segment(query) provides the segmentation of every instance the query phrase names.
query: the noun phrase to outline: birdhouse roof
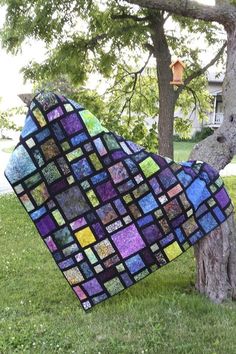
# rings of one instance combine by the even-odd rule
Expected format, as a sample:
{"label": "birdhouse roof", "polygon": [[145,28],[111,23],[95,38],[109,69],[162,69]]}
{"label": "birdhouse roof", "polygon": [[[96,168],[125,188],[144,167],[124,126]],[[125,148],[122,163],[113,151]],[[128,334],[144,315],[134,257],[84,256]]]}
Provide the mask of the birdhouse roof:
{"label": "birdhouse roof", "polygon": [[170,68],[171,68],[178,63],[183,66],[184,69],[186,65],[179,59],[175,60],[175,61],[171,63]]}

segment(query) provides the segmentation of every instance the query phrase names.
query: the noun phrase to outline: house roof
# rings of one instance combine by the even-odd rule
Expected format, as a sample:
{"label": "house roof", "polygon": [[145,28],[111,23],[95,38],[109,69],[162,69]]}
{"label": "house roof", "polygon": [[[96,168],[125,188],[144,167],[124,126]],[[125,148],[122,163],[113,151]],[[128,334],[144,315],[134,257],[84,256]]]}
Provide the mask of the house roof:
{"label": "house roof", "polygon": [[207,75],[208,82],[219,83],[223,83],[224,78],[224,74],[222,73],[212,72],[208,72]]}

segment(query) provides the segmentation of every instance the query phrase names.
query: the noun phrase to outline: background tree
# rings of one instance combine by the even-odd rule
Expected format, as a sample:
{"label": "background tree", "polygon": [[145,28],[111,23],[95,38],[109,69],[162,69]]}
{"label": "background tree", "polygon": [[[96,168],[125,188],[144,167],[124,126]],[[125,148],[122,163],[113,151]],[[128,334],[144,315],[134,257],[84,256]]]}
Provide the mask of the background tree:
{"label": "background tree", "polygon": [[[134,71],[134,67],[141,63],[139,59],[145,53],[149,60],[154,57],[155,61],[158,88],[156,97],[158,114],[159,153],[173,158],[173,126],[175,106],[181,102],[181,96],[186,88],[193,96],[194,103],[200,92],[198,79],[208,68],[219,60],[225,48],[225,43],[219,39],[219,28],[217,24],[210,25],[202,21],[195,21],[178,16],[185,15],[191,18],[214,21],[224,25],[228,34],[228,73],[225,80],[224,88],[226,125],[208,140],[210,145],[198,144],[194,158],[208,161],[215,167],[222,168],[236,152],[232,142],[235,138],[234,128],[236,124],[234,104],[231,105],[236,86],[236,77],[230,87],[230,77],[234,76],[235,42],[235,7],[224,0],[218,2],[216,7],[201,5],[194,1],[144,0],[129,0],[144,7],[132,6],[123,1],[111,0],[105,2],[76,0],[72,2],[59,0],[49,1],[40,0],[27,2],[20,0],[16,2],[9,0],[0,0],[7,8],[6,22],[1,33],[3,46],[14,53],[18,50],[27,38],[42,39],[48,48],[47,58],[43,64],[32,63],[24,70],[26,77],[36,81],[53,80],[60,75],[66,76],[70,84],[78,87],[85,83],[90,74],[97,72],[104,78],[114,77],[113,90],[115,101],[113,114],[120,106],[122,115],[117,112],[116,119],[131,120],[134,124],[132,112],[137,103],[133,105],[139,77],[144,73],[145,63]],[[233,219],[232,218],[218,231],[217,236],[210,236],[211,246],[197,253],[198,263],[198,278],[197,285],[200,291],[207,294],[216,301],[235,296],[236,277],[234,272],[236,261],[236,253],[231,235]],[[206,66],[200,67],[199,50],[193,50],[190,44],[191,33],[200,33],[210,45],[214,43],[220,45],[217,53]],[[183,85],[175,91],[170,84],[172,76],[169,66],[173,52],[187,62],[188,68]],[[173,12],[172,21],[178,24],[181,30],[180,34],[167,32],[166,25],[171,16],[166,11]],[[227,231],[227,237],[220,237],[220,233],[226,225],[231,231]],[[119,94],[122,82],[122,90],[127,98],[122,98]],[[206,151],[211,151],[211,158],[206,157]],[[217,239],[217,252],[212,246]],[[140,118],[145,115],[145,111],[139,112]],[[117,129],[122,129],[122,124],[117,123]],[[126,131],[131,135],[132,127]],[[218,259],[213,257],[212,249]],[[200,253],[204,256],[200,262]],[[215,278],[211,276],[213,268]],[[143,132],[140,128],[135,131]]]}
{"label": "background tree", "polygon": [[[14,123],[13,118],[15,116],[23,113],[25,110],[21,108],[16,107],[6,110],[0,110],[0,139],[4,139],[8,138],[7,135],[8,130],[19,131],[22,129]],[[0,103],[1,101],[1,96],[0,98]]]}
{"label": "background tree", "polygon": [[[47,57],[44,63],[31,63],[24,71],[26,78],[36,81],[55,80],[60,74],[67,79],[71,85],[77,88],[85,84],[87,78],[92,74],[98,73],[106,80],[113,76],[113,81],[107,95],[110,109],[103,114],[108,117],[107,124],[112,123],[112,127],[118,129],[117,133],[123,133],[126,138],[136,139],[146,147],[154,149],[157,147],[157,138],[153,139],[157,122],[151,125],[150,134],[145,134],[146,125],[144,118],[148,113],[152,118],[155,110],[158,115],[158,125],[159,153],[173,158],[173,131],[175,106],[186,106],[186,102],[194,106],[196,101],[206,111],[208,102],[198,89],[201,84],[203,89],[203,79],[196,79],[219,59],[224,49],[224,43],[219,38],[219,26],[214,25],[210,26],[200,21],[196,22],[172,16],[172,22],[178,23],[179,29],[178,33],[169,30],[166,25],[170,18],[169,14],[163,11],[143,9],[118,0],[100,1],[87,1],[79,0],[71,2],[59,0],[49,1],[40,0],[27,2],[20,0],[13,2],[9,0],[0,0],[6,6],[7,12],[5,24],[1,32],[3,46],[12,52],[17,52],[26,39],[31,38],[43,40],[48,48]],[[192,49],[191,42],[195,36],[190,33],[200,33],[209,45],[214,44],[219,47],[219,51],[209,64],[201,69],[200,56],[200,49]],[[170,84],[172,74],[169,67],[172,53],[184,59],[188,66],[184,85],[175,91]],[[156,67],[156,74],[147,75],[146,67],[151,59]],[[84,92],[80,95],[86,100],[90,109],[91,102],[87,101]],[[181,95],[186,87],[185,99],[181,99]],[[147,82],[152,82],[147,95],[148,87]],[[147,58],[146,62],[142,63],[143,57]]]}
{"label": "background tree", "polygon": [[[154,10],[167,11],[175,14],[211,22],[216,22],[224,26],[227,36],[227,59],[225,75],[223,86],[223,97],[224,119],[223,123],[220,128],[216,130],[214,134],[205,139],[195,146],[190,156],[193,159],[199,159],[207,162],[219,170],[226,166],[231,160],[236,151],[236,42],[236,0],[216,0],[214,6],[210,6],[198,3],[197,1],[155,0],[130,0],[128,1]],[[206,238],[200,241],[195,248],[195,253],[198,267],[196,287],[203,293],[207,295],[216,302],[220,302],[226,299],[236,299],[236,237],[234,219],[232,215],[223,225],[213,232]]]}

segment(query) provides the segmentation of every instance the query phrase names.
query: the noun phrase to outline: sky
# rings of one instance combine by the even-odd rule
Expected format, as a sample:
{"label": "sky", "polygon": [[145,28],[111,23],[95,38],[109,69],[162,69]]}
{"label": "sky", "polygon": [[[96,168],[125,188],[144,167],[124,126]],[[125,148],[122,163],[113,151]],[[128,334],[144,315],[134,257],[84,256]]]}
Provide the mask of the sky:
{"label": "sky", "polygon": [[[45,51],[43,43],[32,40],[29,44],[24,46],[19,54],[14,56],[6,52],[6,50],[0,47],[0,96],[2,99],[0,103],[0,109],[4,110],[9,108],[18,106],[23,104],[17,95],[21,93],[30,93],[32,86],[29,82],[24,83],[23,76],[20,72],[20,70],[23,66],[27,65],[30,60],[35,60],[39,62],[43,61]],[[0,8],[0,29],[4,22],[5,12],[3,8]],[[214,5],[215,0],[197,0],[205,4]]]}
{"label": "sky", "polygon": [[[21,100],[16,96],[20,93],[32,92],[31,91],[32,84],[28,83],[24,83],[23,76],[19,70],[31,60],[43,60],[45,50],[44,49],[43,44],[35,41],[32,41],[30,46],[29,44],[24,46],[19,54],[14,56],[6,52],[6,50],[0,47],[0,96],[2,99],[0,103],[1,109],[6,109],[10,107],[20,106]],[[5,12],[3,8],[0,8],[0,28],[2,27],[4,20],[5,16]]]}

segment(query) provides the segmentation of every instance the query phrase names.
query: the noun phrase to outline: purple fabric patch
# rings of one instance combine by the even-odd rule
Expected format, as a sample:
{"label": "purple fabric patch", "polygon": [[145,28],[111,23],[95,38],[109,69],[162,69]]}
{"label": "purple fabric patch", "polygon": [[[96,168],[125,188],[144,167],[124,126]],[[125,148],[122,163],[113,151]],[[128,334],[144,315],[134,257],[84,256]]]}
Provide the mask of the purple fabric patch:
{"label": "purple fabric patch", "polygon": [[153,224],[149,226],[142,230],[142,232],[145,237],[145,238],[149,244],[155,243],[154,242],[162,237],[162,234],[160,230],[157,226],[158,225]]}
{"label": "purple fabric patch", "polygon": [[54,222],[50,216],[51,215],[45,215],[40,221],[36,222],[36,225],[41,235],[44,236],[48,234],[52,231],[56,229],[56,226]]}
{"label": "purple fabric patch", "polygon": [[215,196],[221,207],[224,208],[229,202],[229,198],[227,193],[225,189],[222,188],[219,192],[215,194]]}
{"label": "purple fabric patch", "polygon": [[63,112],[61,107],[60,106],[56,108],[47,114],[48,120],[51,121],[58,118],[63,115]]}
{"label": "purple fabric patch", "polygon": [[85,290],[86,290],[89,295],[90,296],[91,296],[102,291],[103,290],[96,278],[94,278],[90,280],[83,284],[82,285]]}
{"label": "purple fabric patch", "polygon": [[120,151],[116,151],[112,153],[112,158],[115,160],[121,159],[121,158],[126,156],[126,155],[123,151],[119,150]]}
{"label": "purple fabric patch", "polygon": [[146,246],[141,237],[135,225],[131,223],[131,225],[116,233],[112,236],[112,240],[113,240],[120,253],[123,258],[128,256],[138,251]]}
{"label": "purple fabric patch", "polygon": [[181,215],[176,219],[172,220],[171,223],[172,227],[175,228],[182,224],[186,219],[185,215]]}
{"label": "purple fabric patch", "polygon": [[63,126],[66,131],[69,135],[73,134],[78,131],[82,129],[82,125],[81,122],[76,113],[71,113],[61,120]]}
{"label": "purple fabric patch", "polygon": [[55,183],[52,185],[48,186],[48,189],[50,193],[55,194],[62,190],[66,187],[68,186],[68,182],[64,179],[60,181]]}
{"label": "purple fabric patch", "polygon": [[96,223],[92,225],[93,231],[94,229],[96,236],[99,238],[97,239],[101,239],[104,238],[105,234],[103,229],[100,223]]}
{"label": "purple fabric patch", "polygon": [[45,240],[46,243],[51,252],[53,252],[57,250],[57,247],[53,240],[51,236],[48,236]]}
{"label": "purple fabric patch", "polygon": [[102,201],[106,201],[116,196],[117,195],[116,191],[112,185],[111,181],[108,181],[98,186],[96,189],[99,195],[102,200]]}

